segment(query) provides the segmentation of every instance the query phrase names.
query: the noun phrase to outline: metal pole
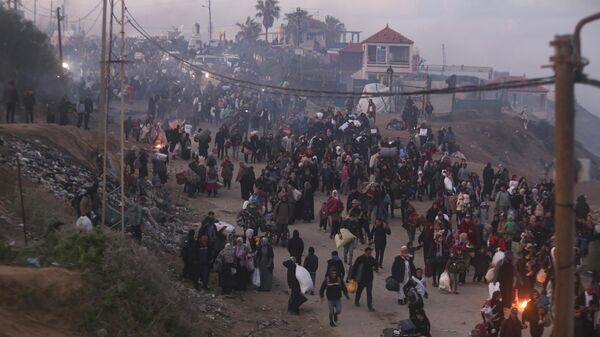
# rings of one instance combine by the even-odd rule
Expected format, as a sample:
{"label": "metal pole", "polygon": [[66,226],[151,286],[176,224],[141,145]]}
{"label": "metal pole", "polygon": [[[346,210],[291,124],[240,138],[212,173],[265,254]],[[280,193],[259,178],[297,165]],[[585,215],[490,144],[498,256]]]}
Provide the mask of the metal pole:
{"label": "metal pole", "polygon": [[17,163],[18,183],[20,199],[21,207],[21,213],[23,225],[23,229],[24,243],[27,246],[28,243],[26,231],[26,220],[24,202],[23,191],[22,187],[21,166],[20,154],[18,152],[17,155]]}
{"label": "metal pole", "polygon": [[555,234],[556,238],[554,306],[556,318],[552,334],[554,336],[569,337],[573,336],[574,330],[574,249],[575,229],[573,204],[575,175],[574,164],[574,132],[575,124],[574,95],[575,65],[573,61],[573,39],[572,35],[556,36],[550,44],[555,48],[555,54],[550,60],[554,62],[555,80],[555,165],[556,175],[555,198]]}
{"label": "metal pole", "polygon": [[120,189],[121,197],[120,195],[121,211],[121,232],[123,236],[125,233],[125,171],[124,162],[125,148],[124,143],[125,139],[124,134],[124,120],[125,98],[126,89],[125,86],[125,61],[124,57],[125,45],[125,33],[124,29],[125,21],[125,0],[121,0],[121,26],[120,65],[120,89],[121,93],[120,102]]}
{"label": "metal pole", "polygon": [[106,144],[105,140],[106,118],[107,111],[106,110],[106,98],[107,94],[106,73],[106,28],[107,22],[106,18],[107,10],[107,0],[103,0],[102,11],[101,45],[100,66],[100,84],[99,109],[99,127],[98,132],[104,146],[103,159],[103,170],[102,177],[103,181],[102,192],[102,225],[105,226],[106,204],[106,195],[107,191],[106,182]]}
{"label": "metal pole", "polygon": [[33,21],[34,25],[36,24],[37,12],[37,0],[34,0],[34,9],[33,7],[34,16]]}
{"label": "metal pole", "polygon": [[57,7],[56,10],[57,19],[58,35],[59,58],[61,67],[62,67],[63,61],[62,44],[61,27],[61,22],[62,18],[60,12],[60,7]]}

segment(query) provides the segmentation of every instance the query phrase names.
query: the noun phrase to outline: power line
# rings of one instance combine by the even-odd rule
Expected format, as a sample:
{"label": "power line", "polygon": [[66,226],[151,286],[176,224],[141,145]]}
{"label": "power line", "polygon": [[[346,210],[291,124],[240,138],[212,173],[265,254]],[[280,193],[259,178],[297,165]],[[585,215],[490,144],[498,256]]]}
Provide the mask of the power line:
{"label": "power line", "polygon": [[163,52],[186,65],[194,70],[206,73],[224,82],[228,82],[241,87],[244,85],[251,89],[266,92],[268,88],[270,92],[275,91],[275,93],[283,94],[296,93],[302,96],[310,96],[306,93],[313,94],[312,97],[347,97],[351,96],[356,97],[382,97],[403,96],[433,94],[447,94],[465,92],[492,91],[543,85],[554,83],[554,77],[544,77],[525,80],[508,81],[483,85],[474,85],[436,89],[419,90],[415,91],[394,93],[393,92],[375,93],[351,92],[334,91],[293,88],[288,88],[238,79],[212,71],[194,64],[176,55],[172,54],[155,41],[151,36],[139,23],[131,13],[127,7],[126,10],[130,19],[129,24],[145,38]]}
{"label": "power line", "polygon": [[102,3],[102,0],[100,0],[95,7],[82,17],[77,20],[82,21],[86,19],[98,9]]}

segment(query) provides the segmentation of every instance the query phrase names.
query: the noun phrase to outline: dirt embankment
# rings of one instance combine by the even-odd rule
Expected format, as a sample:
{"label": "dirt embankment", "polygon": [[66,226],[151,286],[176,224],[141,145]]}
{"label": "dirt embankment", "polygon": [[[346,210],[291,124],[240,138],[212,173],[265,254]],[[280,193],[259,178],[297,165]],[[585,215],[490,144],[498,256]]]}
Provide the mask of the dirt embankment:
{"label": "dirt embankment", "polygon": [[76,327],[75,320],[77,313],[74,309],[78,303],[85,300],[79,297],[82,286],[79,274],[60,268],[43,268],[37,269],[22,267],[0,266],[0,327],[0,337],[70,337],[83,336]]}

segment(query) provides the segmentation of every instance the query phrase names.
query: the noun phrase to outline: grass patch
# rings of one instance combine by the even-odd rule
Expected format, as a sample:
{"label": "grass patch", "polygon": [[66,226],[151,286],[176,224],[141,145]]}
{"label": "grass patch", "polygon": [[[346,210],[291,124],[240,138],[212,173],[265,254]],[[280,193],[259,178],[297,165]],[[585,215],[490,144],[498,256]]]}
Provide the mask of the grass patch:
{"label": "grass patch", "polygon": [[[82,299],[73,309],[77,314],[81,328],[89,333],[105,328],[109,336],[159,336],[188,337],[199,336],[201,332],[191,328],[190,308],[186,306],[168,278],[168,273],[148,250],[120,237],[115,233],[95,231],[89,234],[51,234],[44,240],[18,250],[4,245],[0,245],[0,260],[4,263],[25,264],[27,257],[37,257],[43,267],[55,263],[81,272],[84,285]],[[21,294],[25,303],[30,294]]]}

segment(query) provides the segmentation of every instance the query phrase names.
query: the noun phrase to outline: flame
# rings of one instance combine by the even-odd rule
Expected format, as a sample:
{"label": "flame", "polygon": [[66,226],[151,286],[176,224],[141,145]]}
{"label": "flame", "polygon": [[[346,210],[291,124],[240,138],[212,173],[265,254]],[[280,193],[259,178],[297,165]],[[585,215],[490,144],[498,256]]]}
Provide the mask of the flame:
{"label": "flame", "polygon": [[160,149],[164,146],[160,143],[157,144],[153,147],[156,149]]}
{"label": "flame", "polygon": [[529,301],[527,300],[525,300],[518,304],[518,306],[519,310],[523,311],[526,307]]}

